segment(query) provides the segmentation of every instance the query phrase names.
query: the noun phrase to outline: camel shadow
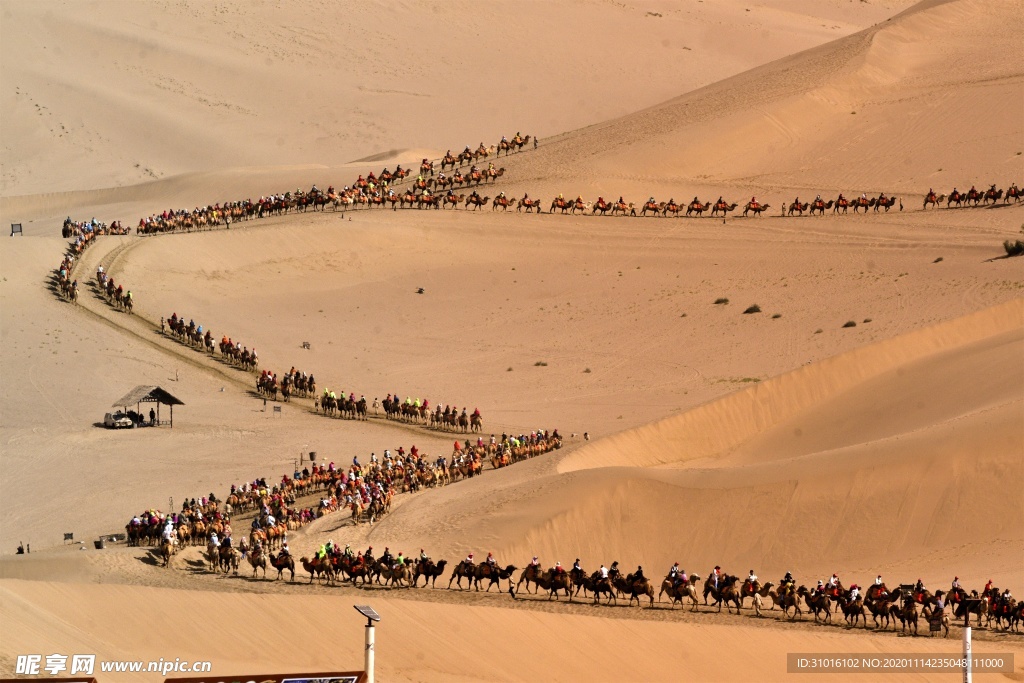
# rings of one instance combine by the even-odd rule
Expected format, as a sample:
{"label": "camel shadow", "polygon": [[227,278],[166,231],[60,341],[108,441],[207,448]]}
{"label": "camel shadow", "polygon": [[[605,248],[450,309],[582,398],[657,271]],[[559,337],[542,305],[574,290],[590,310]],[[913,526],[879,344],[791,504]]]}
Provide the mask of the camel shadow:
{"label": "camel shadow", "polygon": [[157,567],[162,567],[163,565],[162,559],[159,555],[157,550],[153,549],[148,549],[144,555],[137,556],[137,560],[146,565]]}

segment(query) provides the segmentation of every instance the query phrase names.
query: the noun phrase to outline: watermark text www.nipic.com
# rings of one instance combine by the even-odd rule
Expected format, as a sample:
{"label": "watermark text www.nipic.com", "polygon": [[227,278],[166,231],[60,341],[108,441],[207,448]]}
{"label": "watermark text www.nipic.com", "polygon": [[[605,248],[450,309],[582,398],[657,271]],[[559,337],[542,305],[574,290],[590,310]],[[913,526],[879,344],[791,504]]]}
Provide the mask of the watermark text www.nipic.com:
{"label": "watermark text www.nipic.com", "polygon": [[[968,662],[961,654],[905,653],[887,655],[878,653],[787,653],[787,673],[896,673],[961,672]],[[1014,669],[1014,653],[999,653],[987,654],[973,653],[970,662],[972,671],[979,673],[1012,673]]]}
{"label": "watermark text www.nipic.com", "polygon": [[56,653],[47,655],[35,654],[17,655],[15,673],[19,675],[37,676],[80,675],[92,676],[98,671],[102,673],[158,673],[164,676],[170,673],[211,673],[212,662],[183,660],[179,658],[144,661],[118,660],[100,660],[97,667],[97,656],[93,654],[76,654],[68,655]]}

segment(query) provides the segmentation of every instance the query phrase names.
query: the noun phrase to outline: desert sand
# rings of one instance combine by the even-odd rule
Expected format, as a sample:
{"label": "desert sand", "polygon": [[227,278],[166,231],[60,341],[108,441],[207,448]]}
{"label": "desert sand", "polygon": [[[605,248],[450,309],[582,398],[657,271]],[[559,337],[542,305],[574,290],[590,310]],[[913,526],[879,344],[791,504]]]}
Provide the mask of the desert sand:
{"label": "desert sand", "polygon": [[[846,584],[925,582],[934,591],[957,575],[968,589],[994,584],[1024,591],[1024,267],[1003,255],[1002,241],[1021,238],[1023,205],[921,210],[924,193],[1024,182],[1024,75],[1013,17],[1023,3],[945,2],[487,3],[324,6],[289,0],[281,3],[4,3],[0,20],[0,219],[25,225],[25,236],[0,241],[0,369],[6,390],[0,405],[0,675],[12,675],[17,654],[94,651],[101,659],[212,658],[215,676],[360,667],[361,628],[349,605],[369,601],[384,616],[377,645],[379,680],[783,680],[786,652],[959,652],[959,626],[946,641],[803,621],[668,608],[554,603],[541,596],[321,586],[217,575],[204,570],[199,548],[186,549],[164,570],[139,548],[92,549],[92,538],[121,530],[131,515],[262,476],[277,480],[307,451],[339,464],[401,446],[449,456],[454,435],[373,418],[365,422],[329,420],[298,399],[276,415],[251,392],[254,378],[159,334],[159,319],[175,312],[258,348],[262,368],[313,370],[320,386],[380,399],[393,392],[481,410],[485,435],[557,428],[566,437],[562,450],[442,488],[397,496],[392,512],[371,527],[332,514],[289,536],[296,557],[331,539],[457,561],[471,551],[523,567],[532,556],[593,569],[616,560],[659,581],[674,561],[704,577],[713,566],[774,581],[788,570],[808,585],[837,571]],[[369,210],[279,216],[203,233],[98,238],[75,272],[84,282],[100,264],[135,293],[136,315],[126,316],[87,289],[76,307],[55,296],[49,281],[67,246],[58,229],[65,216],[134,223],[150,213],[307,187],[350,184],[358,174],[495,141],[518,130],[541,137],[539,147],[494,161],[507,172],[485,195],[616,199],[762,201],[773,206],[762,218],[646,218],[455,211]],[[172,428],[109,432],[97,426],[111,403],[137,384],[159,384],[184,400]],[[779,216],[783,202],[885,192],[903,206],[866,215]],[[1017,653],[1014,680],[1024,674],[1024,640],[996,629],[975,629],[978,651]],[[33,545],[29,556],[10,555],[22,540]],[[60,544],[65,531],[86,546]]]}

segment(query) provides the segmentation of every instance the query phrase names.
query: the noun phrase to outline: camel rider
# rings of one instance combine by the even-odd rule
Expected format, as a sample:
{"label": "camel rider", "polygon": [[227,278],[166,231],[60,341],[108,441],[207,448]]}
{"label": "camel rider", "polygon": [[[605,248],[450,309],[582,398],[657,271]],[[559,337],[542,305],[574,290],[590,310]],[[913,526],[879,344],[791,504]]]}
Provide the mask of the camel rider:
{"label": "camel rider", "polygon": [[655,202],[655,201],[652,195],[648,200],[647,203],[650,204],[654,204]]}
{"label": "camel rider", "polygon": [[677,578],[680,571],[680,566],[677,561],[670,569],[668,574],[668,578],[674,583]]}
{"label": "camel rider", "polygon": [[[221,543],[221,549],[231,549],[232,545],[232,540],[230,536],[226,536]],[[283,550],[287,551],[287,542],[284,541]]]}
{"label": "camel rider", "polygon": [[351,548],[349,544],[346,544],[345,548],[343,552],[343,556],[348,558],[351,559],[353,558],[353,553]]}
{"label": "camel rider", "polygon": [[[720,196],[716,202],[716,205],[720,205],[725,203],[723,197],[724,196]],[[696,196],[694,199],[694,203],[698,203]]]}
{"label": "camel rider", "polygon": [[863,200],[867,200],[867,198],[866,193],[862,193],[861,198]]}
{"label": "camel rider", "polygon": [[600,576],[602,580],[607,580],[609,577],[609,570],[603,565],[601,565],[599,570]]}
{"label": "camel rider", "polygon": [[964,592],[959,582],[959,578],[955,576],[951,584],[950,592],[955,593],[959,593]]}
{"label": "camel rider", "polygon": [[756,207],[758,204],[756,198],[756,196],[752,196],[751,200],[750,201],[750,205]]}
{"label": "camel rider", "polygon": [[504,134],[501,139],[502,144],[503,143],[507,143],[507,138]]}
{"label": "camel rider", "polygon": [[818,195],[816,195],[815,201],[816,203],[822,201],[821,196],[819,193]]}
{"label": "camel rider", "polygon": [[675,205],[674,198],[670,198],[669,202],[668,200],[668,204],[669,206],[673,206]]}
{"label": "camel rider", "polygon": [[685,570],[681,568],[678,573],[675,585],[684,585],[689,582],[689,578]]}
{"label": "camel rider", "polygon": [[859,592],[860,588],[856,583],[850,586],[849,601],[850,603],[856,602],[859,597]]}
{"label": "camel rider", "polygon": [[393,558],[388,547],[386,547],[385,550],[380,559],[386,566],[391,566],[393,563]]}
{"label": "camel rider", "polygon": [[220,543],[216,532],[212,532],[209,539],[208,545],[212,547],[218,547],[219,549]]}
{"label": "camel rider", "polygon": [[564,574],[565,572],[564,568],[562,567],[560,562],[556,562],[554,569],[555,574]]}
{"label": "camel rider", "polygon": [[[126,300],[131,300],[132,298],[132,294],[131,290],[128,290],[125,296]],[[201,329],[200,327],[200,331],[201,333]]]}
{"label": "camel rider", "polygon": [[1001,599],[1005,602],[1009,602],[1012,598],[1013,597],[1009,588],[1006,588],[1001,596]]}
{"label": "camel rider", "polygon": [[830,590],[837,588],[839,581],[837,574],[833,573],[828,582]]}
{"label": "camel rider", "polygon": [[503,199],[505,198],[505,194],[503,190],[502,192],[500,192],[497,198],[499,199]]}
{"label": "camel rider", "polygon": [[559,193],[558,198],[559,201],[564,201],[563,193]]}
{"label": "camel rider", "polygon": [[619,575],[620,573],[618,566],[619,562],[614,560],[609,570],[609,574],[614,577]]}
{"label": "camel rider", "polygon": [[646,577],[644,576],[642,566],[638,566],[637,572],[634,575],[634,582],[638,582],[646,580]]}
{"label": "camel rider", "polygon": [[845,201],[845,199],[846,199],[842,193],[840,193],[840,194],[837,201],[840,202]]}
{"label": "camel rider", "polygon": [[715,588],[717,591],[720,577],[721,567],[716,565],[711,576],[712,581]]}
{"label": "camel rider", "polygon": [[474,560],[474,555],[473,553],[469,553],[465,559],[464,564],[468,565],[472,565],[475,563]]}
{"label": "camel rider", "polygon": [[538,556],[534,556],[530,562],[529,567],[532,567],[535,571],[539,572],[540,568]]}
{"label": "camel rider", "polygon": [[168,521],[163,530],[163,539],[169,541],[171,540],[174,534],[174,529],[172,524]]}
{"label": "camel rider", "polygon": [[426,563],[430,562],[430,557],[426,554],[424,549],[421,548],[421,552],[419,558],[422,563]]}
{"label": "camel rider", "polygon": [[580,559],[576,558],[573,565],[573,571],[578,572],[582,572],[582,568],[580,564]]}
{"label": "camel rider", "polygon": [[255,519],[254,517],[251,527],[254,530],[259,530],[261,527],[259,518],[258,515]]}
{"label": "camel rider", "polygon": [[817,585],[814,591],[814,595],[820,595],[824,593],[825,587],[823,582],[819,579],[817,582]]}
{"label": "camel rider", "polygon": [[519,141],[522,139],[518,130],[514,138],[514,140],[518,142]]}
{"label": "camel rider", "polygon": [[801,203],[799,197],[796,197],[794,201],[794,205],[795,203],[798,207]]}
{"label": "camel rider", "polygon": [[491,552],[488,552],[487,558],[485,560],[486,564],[493,568],[496,566],[496,561]]}
{"label": "camel rider", "polygon": [[394,567],[404,567],[406,564],[406,559],[400,550],[397,557],[394,562]]}
{"label": "camel rider", "polygon": [[747,579],[746,577],[746,582],[752,586],[758,581],[758,577],[755,575],[753,568],[749,572]]}
{"label": "camel rider", "polygon": [[[290,556],[290,552],[287,541],[283,541],[281,547],[279,554],[279,557],[286,557]],[[225,544],[228,540],[230,539],[226,539]]]}
{"label": "camel rider", "polygon": [[625,204],[623,196],[620,196],[618,200],[618,204]]}

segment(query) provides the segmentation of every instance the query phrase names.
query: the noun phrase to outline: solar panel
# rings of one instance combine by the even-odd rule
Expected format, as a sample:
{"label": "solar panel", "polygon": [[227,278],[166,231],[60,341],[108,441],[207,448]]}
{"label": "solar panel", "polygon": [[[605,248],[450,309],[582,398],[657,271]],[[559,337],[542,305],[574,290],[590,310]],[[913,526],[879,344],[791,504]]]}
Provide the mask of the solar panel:
{"label": "solar panel", "polygon": [[380,615],[371,607],[367,605],[353,605],[353,607],[369,620],[379,622],[381,619]]}

